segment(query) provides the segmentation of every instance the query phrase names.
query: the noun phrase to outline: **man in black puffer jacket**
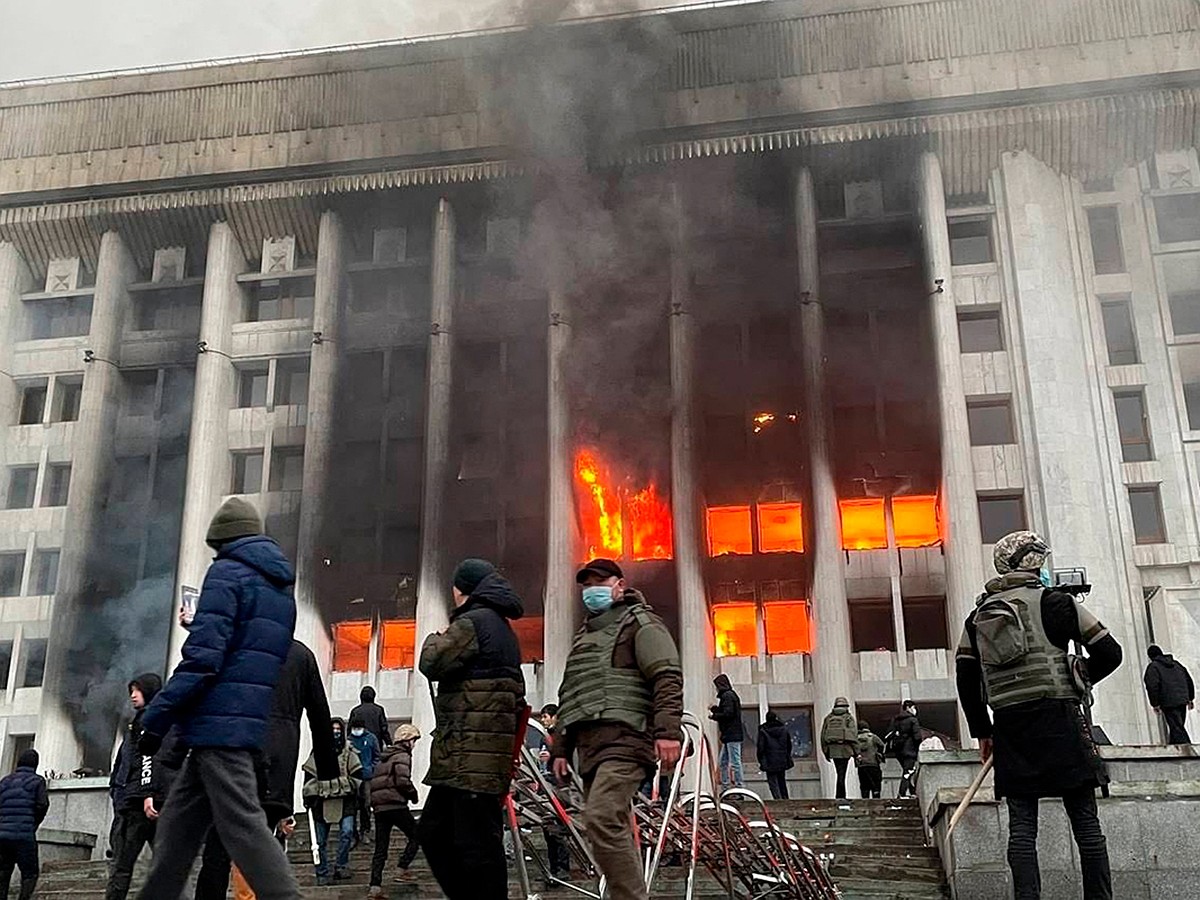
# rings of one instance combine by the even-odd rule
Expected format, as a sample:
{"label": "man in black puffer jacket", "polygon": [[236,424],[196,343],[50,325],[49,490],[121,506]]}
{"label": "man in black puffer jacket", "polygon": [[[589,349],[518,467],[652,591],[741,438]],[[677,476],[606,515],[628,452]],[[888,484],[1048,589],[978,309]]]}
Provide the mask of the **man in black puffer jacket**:
{"label": "man in black puffer jacket", "polygon": [[36,833],[49,808],[49,804],[46,781],[36,771],[39,761],[37,750],[27,749],[19,756],[16,770],[0,781],[0,900],[8,900],[9,886],[14,867],[19,867],[21,875],[20,900],[28,900],[33,896],[40,872]]}
{"label": "man in black puffer jacket", "polygon": [[1158,645],[1151,645],[1148,649],[1149,664],[1144,675],[1144,681],[1151,706],[1156,712],[1160,712],[1168,728],[1168,744],[1190,744],[1191,740],[1186,728],[1187,711],[1194,708],[1195,692],[1194,682],[1187,669],[1169,654],[1165,654]]}
{"label": "man in black puffer jacket", "polygon": [[507,900],[507,867],[503,848],[502,799],[510,787],[516,738],[525,701],[519,644],[509,621],[523,615],[522,599],[488,561],[470,558],[459,564],[453,578],[454,609],[447,631],[427,637],[420,654],[419,671],[438,686],[435,709],[437,727],[432,737],[429,769],[424,782],[431,786],[419,824],[419,840],[436,879],[449,900]]}
{"label": "man in black puffer jacket", "polygon": [[178,724],[181,737],[191,751],[177,780],[159,826],[159,850],[141,896],[144,900],[177,900],[183,891],[193,862],[211,824],[260,900],[300,900],[299,888],[281,847],[274,841],[259,799],[256,759],[265,742],[275,686],[292,644],[296,616],[293,569],[276,542],[264,535],[262,521],[252,503],[235,497],[225,502],[213,518],[206,539],[217,555],[205,578],[194,619],[180,661],[168,683],[146,710],[139,752],[153,756],[170,726]]}
{"label": "man in black puffer jacket", "polygon": [[717,690],[718,703],[710,707],[710,718],[718,724],[720,747],[718,761],[722,789],[732,786],[742,787],[744,783],[741,751],[744,738],[740,698],[730,683],[728,676],[721,674],[714,678],[713,683]]}
{"label": "man in black puffer jacket", "polygon": [[756,745],[759,767],[767,776],[769,790],[773,799],[789,799],[786,775],[787,771],[794,767],[792,735],[786,725],[774,711],[768,711],[764,722],[759,729]]}

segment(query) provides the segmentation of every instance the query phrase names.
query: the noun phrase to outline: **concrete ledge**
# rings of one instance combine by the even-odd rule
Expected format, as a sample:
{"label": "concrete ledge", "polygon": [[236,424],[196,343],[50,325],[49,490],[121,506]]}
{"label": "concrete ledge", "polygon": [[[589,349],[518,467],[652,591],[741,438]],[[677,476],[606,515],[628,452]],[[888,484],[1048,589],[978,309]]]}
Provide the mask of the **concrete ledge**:
{"label": "concrete ledge", "polygon": [[85,832],[43,827],[38,830],[37,837],[40,859],[45,862],[56,861],[86,861],[93,858],[97,842],[97,835]]}

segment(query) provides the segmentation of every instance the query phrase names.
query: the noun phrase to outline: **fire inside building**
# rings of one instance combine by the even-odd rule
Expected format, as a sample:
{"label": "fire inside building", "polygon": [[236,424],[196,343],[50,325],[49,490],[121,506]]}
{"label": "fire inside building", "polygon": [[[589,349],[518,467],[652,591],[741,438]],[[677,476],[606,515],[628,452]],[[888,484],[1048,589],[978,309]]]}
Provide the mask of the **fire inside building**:
{"label": "fire inside building", "polygon": [[[956,705],[952,651],[1002,534],[1028,526],[1047,536],[1057,568],[1078,570],[1095,586],[1088,602],[1136,661],[1155,640],[1196,668],[1200,643],[1200,164],[1196,153],[1200,9],[1189,0],[1128,0],[1124,3],[952,0],[866,4],[830,2],[743,4],[0,87],[0,770],[32,743],[54,771],[107,771],[130,676],[172,666],[184,638],[174,612],[204,579],[206,522],[226,495],[250,497],[297,568],[298,636],[318,651],[336,713],[345,713],[369,683],[394,719],[431,727],[428,691],[413,662],[423,637],[447,624],[450,570],[464,555],[493,559],[526,600],[518,629],[531,703],[553,700],[581,609],[572,573],[589,556],[614,557],[671,628],[682,648],[689,708],[707,709],[715,673],[726,672],[743,700],[749,760],[758,721],[772,707],[795,735],[794,797],[821,791],[813,726],[842,694],[880,734],[907,697],[948,746],[969,745]],[[1115,742],[1145,743],[1160,737],[1133,662],[1103,684],[1095,717]]]}

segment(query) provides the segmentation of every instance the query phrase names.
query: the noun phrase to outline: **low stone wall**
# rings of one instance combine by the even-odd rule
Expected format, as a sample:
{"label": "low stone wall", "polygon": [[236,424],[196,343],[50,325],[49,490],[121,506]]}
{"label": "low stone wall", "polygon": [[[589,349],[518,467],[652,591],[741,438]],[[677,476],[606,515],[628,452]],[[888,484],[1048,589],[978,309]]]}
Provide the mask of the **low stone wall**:
{"label": "low stone wall", "polygon": [[[112,816],[107,777],[99,778],[73,778],[50,781],[48,785],[50,809],[38,833],[39,844],[46,859],[103,859],[108,848],[108,837]],[[66,842],[58,840],[66,835],[77,835]],[[90,838],[90,846],[85,838]]]}
{"label": "low stone wall", "polygon": [[[1099,800],[1100,817],[1107,839],[1114,880],[1114,896],[1127,900],[1164,900],[1200,896],[1200,747],[1102,747],[1113,780],[1109,798]],[[948,822],[980,765],[976,751],[923,752],[918,795],[926,825],[939,852],[955,900],[1009,900],[1012,890],[1006,858],[1008,819],[1006,805],[995,800],[990,775],[949,839]],[[1081,891],[1078,855],[1062,805],[1052,799],[1042,802],[1038,842],[1044,900],[1077,900]]]}

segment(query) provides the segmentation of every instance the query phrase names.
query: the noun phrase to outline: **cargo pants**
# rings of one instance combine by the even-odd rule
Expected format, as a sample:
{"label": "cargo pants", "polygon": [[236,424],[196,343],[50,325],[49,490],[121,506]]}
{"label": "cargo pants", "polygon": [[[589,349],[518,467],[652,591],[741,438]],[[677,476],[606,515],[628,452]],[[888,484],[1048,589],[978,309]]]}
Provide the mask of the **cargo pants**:
{"label": "cargo pants", "polygon": [[621,760],[609,760],[601,763],[585,786],[585,804],[582,818],[585,832],[597,865],[608,881],[609,900],[648,900],[640,859],[633,836],[631,821],[631,801],[646,777],[646,769],[639,763]]}

